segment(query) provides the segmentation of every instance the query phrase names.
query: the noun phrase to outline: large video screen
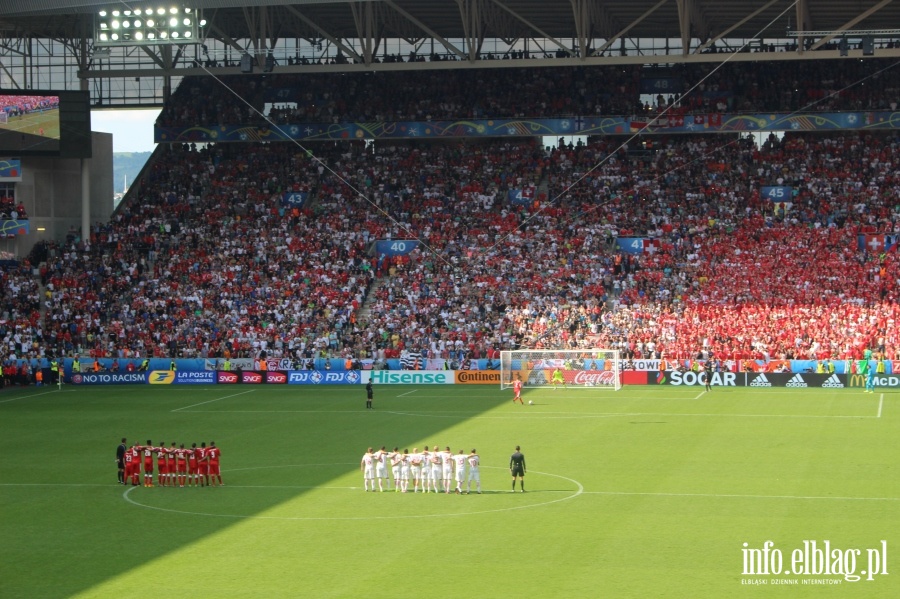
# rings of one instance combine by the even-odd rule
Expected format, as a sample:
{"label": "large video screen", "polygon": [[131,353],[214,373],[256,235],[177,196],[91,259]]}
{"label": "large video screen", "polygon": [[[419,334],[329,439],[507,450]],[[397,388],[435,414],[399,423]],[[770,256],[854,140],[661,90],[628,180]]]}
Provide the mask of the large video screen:
{"label": "large video screen", "polygon": [[31,155],[49,155],[78,158],[91,157],[90,117],[89,92],[66,91],[6,90],[0,92],[0,154]]}

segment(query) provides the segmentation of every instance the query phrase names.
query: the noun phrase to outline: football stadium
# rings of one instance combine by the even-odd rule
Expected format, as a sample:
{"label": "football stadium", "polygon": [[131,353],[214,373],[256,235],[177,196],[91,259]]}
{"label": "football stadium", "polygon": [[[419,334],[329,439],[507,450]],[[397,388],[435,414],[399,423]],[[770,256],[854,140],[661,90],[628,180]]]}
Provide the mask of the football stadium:
{"label": "football stadium", "polygon": [[[889,0],[604,1],[198,0],[188,4],[3,0],[0,51],[0,342],[0,559],[3,597],[535,597],[897,597],[900,487],[896,471],[900,416],[900,335],[900,112],[900,5]],[[92,111],[154,108],[156,149],[119,204],[112,203],[112,136],[90,131]]]}

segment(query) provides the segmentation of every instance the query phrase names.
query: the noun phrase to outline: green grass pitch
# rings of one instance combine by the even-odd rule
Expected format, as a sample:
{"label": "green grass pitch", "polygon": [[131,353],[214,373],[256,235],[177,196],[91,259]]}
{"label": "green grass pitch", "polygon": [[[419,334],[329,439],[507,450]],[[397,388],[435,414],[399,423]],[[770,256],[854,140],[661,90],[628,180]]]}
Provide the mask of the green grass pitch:
{"label": "green grass pitch", "polygon": [[[593,389],[524,391],[533,406],[512,405],[510,392],[491,387],[376,387],[375,411],[366,411],[363,387],[144,387],[6,389],[0,396],[0,596],[18,598],[63,597],[312,598],[405,597],[555,598],[602,597],[900,597],[900,484],[897,473],[900,409],[895,392],[865,394],[860,390],[814,390],[671,387],[626,387],[618,393]],[[364,493],[358,463],[367,446],[421,447],[426,444],[478,450],[482,460],[483,495]],[[223,488],[127,488],[115,483],[114,451],[122,435],[137,441],[215,442],[222,448]],[[840,552],[835,569],[849,569],[853,549],[860,549],[855,574],[867,569],[869,550],[887,549],[882,574],[853,583],[844,576],[784,575],[807,540]],[[745,574],[746,555],[759,556],[766,541],[773,541],[765,563],[778,553],[783,557],[782,575]],[[518,443],[527,457],[526,493],[510,493],[509,456]]]}
{"label": "green grass pitch", "polygon": [[60,137],[60,119],[59,108],[13,117],[12,117],[8,123],[0,123],[0,128],[35,135],[57,139]]}

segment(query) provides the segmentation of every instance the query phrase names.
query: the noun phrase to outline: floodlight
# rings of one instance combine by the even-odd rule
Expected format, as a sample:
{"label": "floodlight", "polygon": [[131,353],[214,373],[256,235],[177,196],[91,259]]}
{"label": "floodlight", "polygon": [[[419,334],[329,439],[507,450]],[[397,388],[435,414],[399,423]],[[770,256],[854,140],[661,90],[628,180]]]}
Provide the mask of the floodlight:
{"label": "floodlight", "polygon": [[[107,8],[97,11],[94,20],[94,39],[96,44],[116,45],[120,46],[153,43],[164,43],[175,44],[194,43],[199,38],[198,19],[193,16],[199,12],[197,8],[184,8],[168,5],[146,6],[142,9],[132,8],[125,10]],[[116,38],[110,35],[110,30],[117,32]],[[111,19],[100,15],[112,14]],[[101,36],[105,31],[107,36]]]}

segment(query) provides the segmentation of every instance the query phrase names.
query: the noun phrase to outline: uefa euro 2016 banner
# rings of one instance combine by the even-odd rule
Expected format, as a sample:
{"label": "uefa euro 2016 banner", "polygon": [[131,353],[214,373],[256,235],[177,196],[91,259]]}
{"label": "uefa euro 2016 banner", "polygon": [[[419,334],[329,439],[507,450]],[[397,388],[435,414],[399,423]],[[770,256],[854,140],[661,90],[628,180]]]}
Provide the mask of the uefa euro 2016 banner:
{"label": "uefa euro 2016 banner", "polygon": [[643,135],[682,133],[706,133],[772,131],[890,130],[899,128],[894,112],[888,111],[856,112],[704,114],[654,118],[592,115],[566,118],[545,118],[529,119],[513,118],[458,120],[319,123],[294,123],[277,127],[237,125],[194,125],[182,127],[154,127],[154,142],[159,143],[219,142],[314,141],[377,139],[430,139],[472,137],[520,137],[586,135],[627,135],[639,130]]}

